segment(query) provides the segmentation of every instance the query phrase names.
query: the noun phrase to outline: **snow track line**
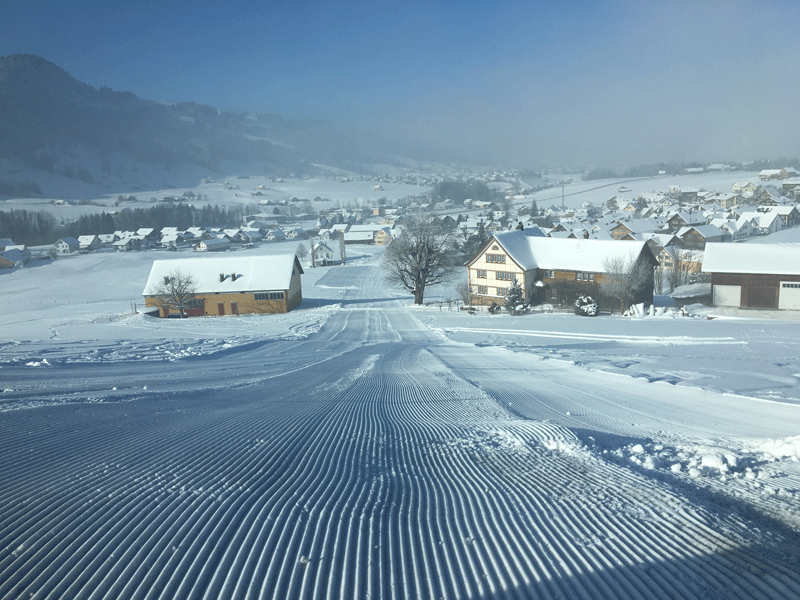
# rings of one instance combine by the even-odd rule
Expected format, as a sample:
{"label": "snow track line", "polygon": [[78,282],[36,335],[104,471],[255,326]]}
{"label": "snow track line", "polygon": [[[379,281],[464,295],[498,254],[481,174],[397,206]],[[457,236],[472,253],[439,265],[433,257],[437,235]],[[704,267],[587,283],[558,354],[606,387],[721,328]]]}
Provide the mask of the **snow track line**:
{"label": "snow track line", "polygon": [[[427,342],[397,343],[398,331],[409,323],[383,312],[352,310],[343,318],[367,340],[356,342],[345,326],[324,338],[335,347],[322,360],[300,361],[286,374],[256,374],[249,383],[203,393],[205,397],[176,393],[122,405],[43,408],[0,415],[5,460],[0,468],[0,600],[73,597],[89,600],[151,600],[401,598],[485,599],[576,598],[596,600],[730,597],[771,599],[799,595],[800,573],[768,556],[774,537],[749,530],[747,521],[711,505],[693,505],[668,485],[590,454],[567,427],[524,419],[511,410],[525,391],[510,381],[492,388],[498,399],[451,371]],[[553,414],[558,404],[577,400],[565,397],[540,398],[539,414]],[[503,371],[490,353],[481,357],[482,367]],[[251,351],[246,364],[256,364],[260,350]],[[285,364],[302,355],[288,349]]]}

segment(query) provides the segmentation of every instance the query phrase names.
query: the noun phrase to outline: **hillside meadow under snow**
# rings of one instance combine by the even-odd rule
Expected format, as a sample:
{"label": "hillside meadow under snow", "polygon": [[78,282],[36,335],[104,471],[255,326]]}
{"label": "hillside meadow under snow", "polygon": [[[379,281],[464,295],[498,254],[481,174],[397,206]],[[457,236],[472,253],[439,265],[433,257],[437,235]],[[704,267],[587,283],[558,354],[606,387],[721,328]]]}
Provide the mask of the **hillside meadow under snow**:
{"label": "hillside meadow under snow", "polygon": [[[671,309],[643,318],[537,313],[517,317],[447,310],[454,290],[431,288],[423,308],[382,282],[379,247],[350,247],[347,266],[305,269],[302,305],[290,314],[161,320],[133,313],[154,258],[176,258],[169,252],[97,253],[38,263],[0,275],[0,506],[0,598],[38,597],[135,598],[623,598],[800,598],[800,351],[800,321],[734,317],[693,306],[686,317]],[[228,255],[292,252],[296,241],[237,252]]]}

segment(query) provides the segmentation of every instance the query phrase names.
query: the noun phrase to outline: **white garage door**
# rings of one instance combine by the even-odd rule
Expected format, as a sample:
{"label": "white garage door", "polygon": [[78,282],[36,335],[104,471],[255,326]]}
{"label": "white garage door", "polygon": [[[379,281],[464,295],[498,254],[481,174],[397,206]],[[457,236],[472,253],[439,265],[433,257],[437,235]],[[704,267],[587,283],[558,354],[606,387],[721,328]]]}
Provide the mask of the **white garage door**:
{"label": "white garage door", "polygon": [[781,282],[779,290],[779,309],[785,309],[800,310],[800,282]]}
{"label": "white garage door", "polygon": [[741,298],[741,286],[721,285],[715,285],[713,293],[714,306],[732,306],[739,307]]}

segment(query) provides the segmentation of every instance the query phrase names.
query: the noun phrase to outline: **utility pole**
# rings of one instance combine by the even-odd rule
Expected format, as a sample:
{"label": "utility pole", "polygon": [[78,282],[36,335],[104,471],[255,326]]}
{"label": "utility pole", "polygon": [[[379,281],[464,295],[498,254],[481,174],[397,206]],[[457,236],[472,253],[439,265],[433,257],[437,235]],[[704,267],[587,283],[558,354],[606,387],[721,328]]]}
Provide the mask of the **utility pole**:
{"label": "utility pole", "polygon": [[564,196],[564,184],[562,184],[562,204],[561,208],[564,209],[565,209]]}

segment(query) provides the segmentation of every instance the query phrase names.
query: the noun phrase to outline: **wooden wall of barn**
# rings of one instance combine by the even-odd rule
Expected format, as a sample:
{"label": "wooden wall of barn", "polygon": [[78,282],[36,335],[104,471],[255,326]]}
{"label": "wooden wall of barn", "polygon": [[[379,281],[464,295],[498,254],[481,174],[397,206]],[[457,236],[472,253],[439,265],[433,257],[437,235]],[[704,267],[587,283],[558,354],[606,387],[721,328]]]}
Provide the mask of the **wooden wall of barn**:
{"label": "wooden wall of barn", "polygon": [[741,292],[740,307],[747,308],[767,308],[774,309],[778,308],[780,282],[800,282],[800,275],[758,274],[724,273],[712,273],[712,286],[722,285],[727,286],[741,286]]}

